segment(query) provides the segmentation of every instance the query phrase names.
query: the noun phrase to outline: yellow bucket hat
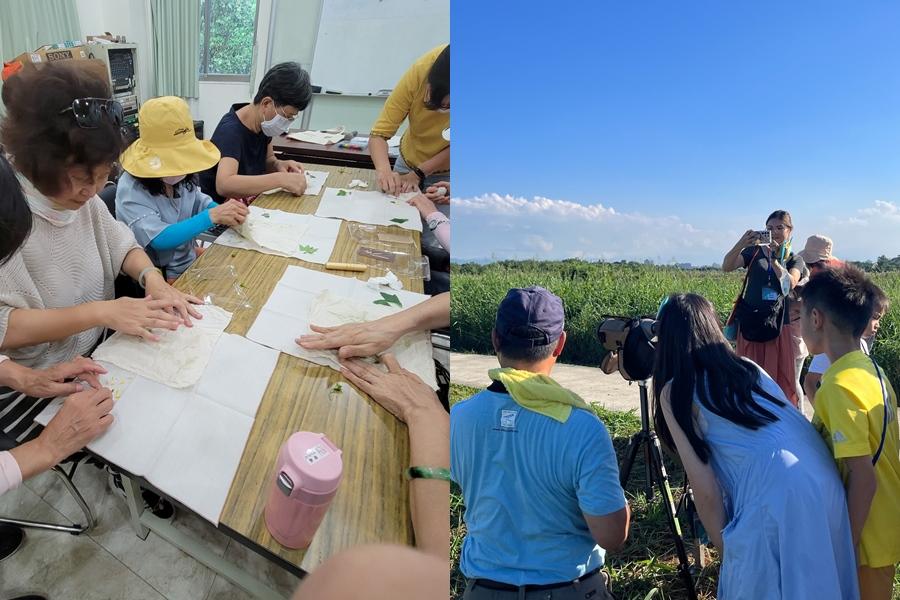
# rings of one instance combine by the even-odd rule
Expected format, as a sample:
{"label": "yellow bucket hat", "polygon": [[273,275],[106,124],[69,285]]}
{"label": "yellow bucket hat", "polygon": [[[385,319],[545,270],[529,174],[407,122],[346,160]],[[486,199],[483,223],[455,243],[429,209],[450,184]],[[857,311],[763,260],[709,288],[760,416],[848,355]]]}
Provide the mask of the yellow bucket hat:
{"label": "yellow bucket hat", "polygon": [[172,96],[152,98],[142,105],[138,116],[140,137],[121,154],[120,161],[122,168],[135,177],[169,177],[200,172],[217,164],[221,156],[219,151],[211,141],[196,139],[192,118],[188,105],[183,99]]}

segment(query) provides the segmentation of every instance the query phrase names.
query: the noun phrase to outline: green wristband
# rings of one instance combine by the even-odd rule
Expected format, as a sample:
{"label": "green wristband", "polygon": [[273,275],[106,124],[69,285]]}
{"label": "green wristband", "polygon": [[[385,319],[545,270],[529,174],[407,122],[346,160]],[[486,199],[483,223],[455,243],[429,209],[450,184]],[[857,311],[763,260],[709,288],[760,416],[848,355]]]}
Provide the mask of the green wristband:
{"label": "green wristband", "polygon": [[420,478],[427,479],[435,479],[449,482],[451,481],[449,469],[423,466],[413,466],[406,471],[407,479],[411,480]]}

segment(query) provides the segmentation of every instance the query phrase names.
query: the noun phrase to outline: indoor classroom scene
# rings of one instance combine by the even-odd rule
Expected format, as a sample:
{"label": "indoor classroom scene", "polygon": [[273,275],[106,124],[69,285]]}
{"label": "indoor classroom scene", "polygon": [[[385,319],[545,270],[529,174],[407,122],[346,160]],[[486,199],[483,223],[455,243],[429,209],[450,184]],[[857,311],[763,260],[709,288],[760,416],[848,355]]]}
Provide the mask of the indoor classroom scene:
{"label": "indoor classroom scene", "polygon": [[150,600],[408,598],[446,598],[449,568],[450,84],[450,5],[448,0],[19,0],[0,2],[0,50],[3,62],[0,113],[0,599],[109,599]]}

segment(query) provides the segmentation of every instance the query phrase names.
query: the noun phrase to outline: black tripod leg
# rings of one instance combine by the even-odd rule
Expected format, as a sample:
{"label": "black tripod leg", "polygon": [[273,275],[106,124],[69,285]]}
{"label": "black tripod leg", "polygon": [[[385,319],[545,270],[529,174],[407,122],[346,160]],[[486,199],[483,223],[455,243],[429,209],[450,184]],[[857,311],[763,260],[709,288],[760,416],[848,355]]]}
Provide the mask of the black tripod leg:
{"label": "black tripod leg", "polygon": [[655,432],[650,431],[650,438],[651,454],[659,487],[663,496],[670,533],[674,543],[679,563],[678,571],[687,589],[689,600],[697,600],[696,593],[680,525],[676,512],[676,508],[667,473],[664,465],[661,447]]}
{"label": "black tripod leg", "polygon": [[628,480],[630,476],[632,468],[638,452],[644,439],[643,432],[638,432],[631,437],[625,451],[625,457],[620,468],[620,484],[623,489],[626,488]]}
{"label": "black tripod leg", "polygon": [[650,437],[648,436],[644,445],[645,471],[645,490],[647,501],[651,501],[653,497],[653,487],[654,483],[653,470],[653,461]]}

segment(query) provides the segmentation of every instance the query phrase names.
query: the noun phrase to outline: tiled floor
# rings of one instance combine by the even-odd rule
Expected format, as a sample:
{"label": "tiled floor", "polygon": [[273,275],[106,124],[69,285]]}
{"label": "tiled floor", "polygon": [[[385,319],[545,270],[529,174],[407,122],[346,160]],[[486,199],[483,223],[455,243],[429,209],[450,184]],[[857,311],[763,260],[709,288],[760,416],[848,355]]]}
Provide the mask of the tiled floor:
{"label": "tiled floor", "polygon": [[[106,472],[83,463],[76,472],[75,483],[94,512],[98,525],[88,534],[79,536],[31,529],[26,532],[26,541],[14,555],[0,562],[0,600],[28,592],[41,593],[51,600],[119,600],[125,598],[132,600],[230,600],[251,597],[191,557],[151,532],[145,541],[138,538],[131,529],[124,500],[108,491]],[[75,502],[54,474],[46,473],[26,482],[17,490],[0,496],[0,516],[64,523],[69,519],[83,522],[83,517]],[[298,579],[224,535],[201,518],[178,512],[174,525],[205,541],[212,550],[239,565],[288,598],[299,583]]]}

